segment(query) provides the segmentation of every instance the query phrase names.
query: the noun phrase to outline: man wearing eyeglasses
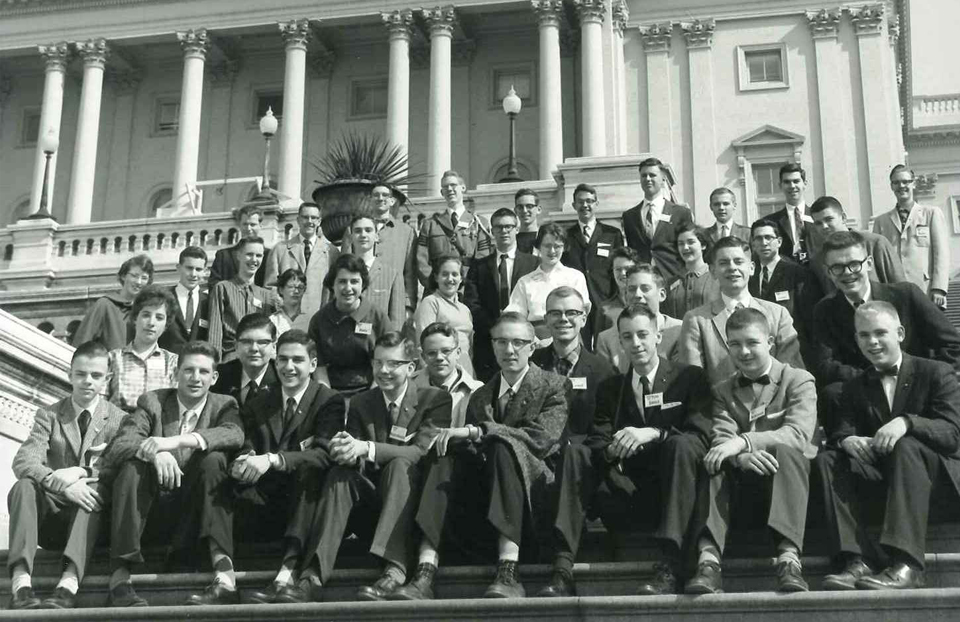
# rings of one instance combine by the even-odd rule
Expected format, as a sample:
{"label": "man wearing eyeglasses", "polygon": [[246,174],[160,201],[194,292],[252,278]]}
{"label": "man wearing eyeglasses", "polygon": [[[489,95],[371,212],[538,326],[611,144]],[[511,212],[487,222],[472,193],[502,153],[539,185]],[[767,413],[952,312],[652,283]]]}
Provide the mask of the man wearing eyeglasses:
{"label": "man wearing eyeglasses", "polygon": [[540,229],[539,216],[542,210],[538,193],[530,188],[521,188],[515,194],[514,210],[519,222],[519,229],[517,235],[517,245],[520,252],[532,255],[536,254],[536,240]]}
{"label": "man wearing eyeglasses", "polygon": [[444,322],[434,322],[426,327],[420,334],[421,356],[426,366],[414,374],[412,381],[414,387],[437,387],[449,393],[452,399],[451,427],[459,427],[464,425],[466,409],[470,395],[484,384],[473,378],[470,374],[458,361],[461,354],[456,329]]}
{"label": "man wearing eyeglasses", "polygon": [[898,252],[908,280],[918,286],[939,308],[946,309],[950,262],[950,248],[945,220],[941,210],[936,207],[920,205],[914,200],[915,180],[914,172],[901,164],[892,168],[890,175],[891,188],[898,202],[894,209],[877,217],[872,231],[887,238]]}
{"label": "man wearing eyeglasses", "polygon": [[243,317],[238,325],[237,358],[219,365],[217,382],[211,387],[211,392],[228,395],[234,398],[241,406],[261,392],[277,384],[279,380],[274,363],[276,328],[267,314],[255,313]]}

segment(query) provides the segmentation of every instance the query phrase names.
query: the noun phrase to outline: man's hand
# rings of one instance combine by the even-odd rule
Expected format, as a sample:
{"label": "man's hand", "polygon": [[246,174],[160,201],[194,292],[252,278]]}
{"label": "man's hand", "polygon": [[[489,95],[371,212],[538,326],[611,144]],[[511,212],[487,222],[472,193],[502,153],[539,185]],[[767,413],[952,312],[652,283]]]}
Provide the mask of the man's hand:
{"label": "man's hand", "polygon": [[271,467],[268,454],[260,455],[248,455],[240,456],[234,463],[231,475],[235,469],[236,475],[233,477],[246,484],[255,484]]}
{"label": "man's hand", "polygon": [[614,434],[613,439],[608,450],[610,455],[619,459],[626,459],[636,454],[645,445],[660,438],[660,432],[657,428],[647,427],[640,428],[632,427],[625,427]]}
{"label": "man's hand", "polygon": [[48,486],[51,491],[57,493],[62,493],[69,487],[82,478],[86,476],[86,470],[81,467],[71,467],[67,468],[55,470],[48,481]]}
{"label": "man's hand", "polygon": [[368,442],[355,439],[347,432],[339,432],[331,439],[330,446],[331,455],[338,464],[345,465],[353,465],[368,454]]}
{"label": "man's hand", "polygon": [[714,475],[720,471],[723,462],[729,458],[738,455],[746,449],[746,442],[742,437],[737,436],[711,448],[707,453],[704,459],[705,466],[709,474]]}
{"label": "man's hand", "polygon": [[140,446],[140,450],[143,456],[146,461],[154,461],[157,454],[163,452],[172,452],[179,448],[179,442],[177,437],[149,437],[142,442]]}
{"label": "man's hand", "polygon": [[435,445],[438,456],[442,457],[446,455],[449,441],[453,439],[465,439],[469,438],[469,428],[465,427],[460,427],[456,428],[448,428],[442,429],[435,440]]}
{"label": "man's hand", "polygon": [[947,297],[946,293],[941,290],[933,289],[930,293],[930,297],[933,303],[945,311],[947,307]]}
{"label": "man's hand", "polygon": [[872,444],[873,439],[869,437],[857,436],[847,436],[841,443],[841,448],[853,459],[858,460],[865,464],[872,464],[876,462],[878,456]]}
{"label": "man's hand", "polygon": [[102,501],[101,497],[97,491],[90,487],[90,484],[97,483],[97,478],[82,478],[65,488],[63,494],[68,501],[88,512],[96,512],[102,510]]}
{"label": "man's hand", "polygon": [[908,431],[908,425],[905,417],[900,416],[893,419],[881,427],[875,434],[872,441],[872,445],[875,451],[880,455],[886,455],[892,452],[896,444]]}
{"label": "man's hand", "polygon": [[165,452],[160,452],[154,456],[153,463],[157,473],[158,482],[161,487],[166,490],[171,490],[179,488],[181,484],[181,479],[183,474],[175,458],[171,453]]}
{"label": "man's hand", "polygon": [[778,463],[774,456],[763,449],[750,452],[741,453],[735,457],[735,461],[738,468],[764,476],[774,475],[778,469]]}

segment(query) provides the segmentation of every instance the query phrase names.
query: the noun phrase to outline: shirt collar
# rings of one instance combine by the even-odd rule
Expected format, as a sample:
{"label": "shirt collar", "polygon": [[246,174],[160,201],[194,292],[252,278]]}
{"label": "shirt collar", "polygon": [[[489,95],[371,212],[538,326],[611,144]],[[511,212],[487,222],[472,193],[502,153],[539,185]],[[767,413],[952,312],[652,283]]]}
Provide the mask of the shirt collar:
{"label": "shirt collar", "polygon": [[[659,356],[656,357],[654,367],[649,373],[644,376],[648,379],[649,386],[653,387],[657,372],[659,369],[660,361]],[[639,387],[641,382],[641,375],[634,368],[632,378],[632,385],[635,389]]]}
{"label": "shirt collar", "polygon": [[176,293],[178,297],[184,297],[191,296],[195,295],[199,293],[199,285],[191,290],[188,290],[183,284],[178,282],[175,287]]}
{"label": "shirt collar", "polygon": [[132,341],[123,347],[123,352],[128,352],[142,361],[145,361],[152,356],[156,355],[160,355],[158,343],[154,343],[153,346],[146,351],[141,353],[134,350]]}
{"label": "shirt collar", "polygon": [[654,213],[658,214],[662,212],[665,204],[665,198],[662,194],[658,194],[653,200],[644,199],[644,206],[648,206],[653,209]]}
{"label": "shirt collar", "polygon": [[466,212],[465,206],[461,203],[454,209],[447,207],[446,212],[448,216],[455,213],[458,219],[458,226],[460,221],[462,221],[465,210]]}
{"label": "shirt collar", "polygon": [[858,306],[854,303],[861,302],[865,303],[870,301],[872,297],[872,288],[869,279],[867,281],[867,288],[861,301],[854,301],[852,300],[844,294],[843,295],[845,299],[855,310]]}
{"label": "shirt collar", "polygon": [[292,397],[295,401],[297,408],[299,408],[302,399],[305,393],[309,387],[309,382],[304,385],[302,389],[295,394],[291,395],[284,390],[282,391],[283,397],[283,402],[285,406],[288,399]]}
{"label": "shirt collar", "polygon": [[[771,371],[773,366],[773,360],[772,355],[770,360],[769,360],[767,365],[763,372],[756,377],[759,378],[765,375],[769,377]],[[740,376],[747,377],[742,372],[738,372]]]}
{"label": "shirt collar", "polygon": [[738,303],[742,304],[746,307],[750,307],[753,299],[748,290],[744,289],[739,298],[735,299],[729,297],[721,292],[721,299],[726,310],[731,311],[735,308]]}
{"label": "shirt collar", "polygon": [[506,384],[506,382],[501,371],[500,378],[500,387],[498,397],[502,397],[511,389],[515,395],[519,390],[520,386],[530,369],[529,363],[526,368],[521,373],[515,384],[511,386]]}
{"label": "shirt collar", "polygon": [[[457,385],[461,382],[463,375],[463,371],[462,367],[458,366],[454,374],[449,375],[439,387],[451,393]],[[428,383],[429,381],[429,375],[428,377]]]}
{"label": "shirt collar", "polygon": [[892,367],[895,367],[898,371],[898,376],[901,369],[902,369],[903,359],[903,354],[901,350],[901,353],[897,360]]}
{"label": "shirt collar", "polygon": [[395,400],[390,400],[382,390],[381,392],[384,400],[385,406],[389,413],[389,408],[391,403],[396,403],[399,409],[402,404],[406,394],[410,386],[409,379],[404,385],[402,389],[399,394]]}
{"label": "shirt collar", "polygon": [[768,273],[772,274],[773,270],[780,261],[780,257],[779,253],[775,253],[772,261],[768,264],[764,266],[762,263],[760,265],[761,269],[765,267],[768,269]]}
{"label": "shirt collar", "polygon": [[85,410],[89,411],[92,415],[97,409],[99,405],[100,400],[100,396],[96,395],[90,405],[86,407],[80,406],[71,396],[71,403],[73,407],[74,412],[77,417]]}
{"label": "shirt collar", "polygon": [[246,371],[242,369],[241,378],[240,388],[244,388],[251,380],[255,381],[258,387],[262,387],[264,378],[267,372],[269,365],[269,361],[268,364],[264,366],[260,373],[256,379],[254,379],[248,376]]}
{"label": "shirt collar", "polygon": [[709,264],[705,264],[697,270],[693,271],[688,271],[687,274],[692,274],[698,277],[702,276],[704,274],[709,271]]}
{"label": "shirt collar", "polygon": [[199,417],[206,405],[208,399],[208,395],[205,395],[202,401],[198,405],[193,408],[189,409],[183,404],[178,394],[177,398],[179,417],[182,421],[186,412],[194,412]]}
{"label": "shirt collar", "polygon": [[500,252],[498,249],[496,253],[498,261],[501,256],[506,255],[508,260],[515,260],[516,255],[517,251],[517,245],[515,244],[509,251],[505,252]]}

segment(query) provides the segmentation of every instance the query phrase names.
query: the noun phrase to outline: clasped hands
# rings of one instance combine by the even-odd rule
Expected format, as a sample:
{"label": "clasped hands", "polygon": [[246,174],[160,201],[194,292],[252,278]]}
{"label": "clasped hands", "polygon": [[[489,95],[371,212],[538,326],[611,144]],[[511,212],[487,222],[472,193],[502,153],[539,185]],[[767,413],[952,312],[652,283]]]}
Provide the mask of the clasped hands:
{"label": "clasped hands", "polygon": [[102,507],[102,500],[100,495],[91,485],[97,482],[98,478],[87,477],[87,471],[81,467],[70,467],[53,471],[46,483],[48,489],[52,492],[62,496],[75,505],[88,512],[99,511]]}
{"label": "clasped hands", "polygon": [[841,442],[841,446],[850,457],[865,464],[874,464],[879,458],[892,452],[896,444],[908,431],[907,420],[903,417],[897,417],[882,426],[872,437],[858,436],[848,436]]}
{"label": "clasped hands", "polygon": [[735,466],[741,470],[754,473],[763,476],[773,475],[777,472],[779,465],[775,457],[770,453],[762,449],[747,451],[748,447],[746,440],[740,436],[736,436],[727,440],[720,444],[711,448],[707,453],[704,459],[705,468],[710,475],[715,475],[720,471],[724,462],[732,457]]}
{"label": "clasped hands", "polygon": [[330,440],[329,449],[331,456],[338,464],[346,466],[353,465],[367,456],[369,449],[369,442],[353,438],[347,431],[340,431]]}
{"label": "clasped hands", "polygon": [[631,457],[643,449],[646,444],[656,441],[661,437],[661,432],[658,428],[648,427],[639,428],[635,427],[625,427],[615,433],[611,442],[605,449],[607,458],[611,460],[622,460]]}
{"label": "clasped hands", "polygon": [[239,455],[232,463],[230,469],[230,476],[244,484],[255,484],[271,467],[269,455],[265,454],[258,455],[251,451],[249,453]]}

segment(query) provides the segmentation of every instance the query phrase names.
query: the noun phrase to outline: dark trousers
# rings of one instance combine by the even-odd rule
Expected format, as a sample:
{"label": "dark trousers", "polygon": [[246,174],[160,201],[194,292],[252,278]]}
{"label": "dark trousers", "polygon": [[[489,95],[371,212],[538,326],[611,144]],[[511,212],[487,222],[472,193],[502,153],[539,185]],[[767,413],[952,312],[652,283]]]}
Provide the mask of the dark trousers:
{"label": "dark trousers", "polygon": [[881,545],[910,557],[913,563],[922,568],[924,564],[925,543],[932,490],[941,476],[944,480],[940,484],[948,484],[955,499],[957,493],[944,470],[942,457],[917,439],[905,436],[897,442],[893,451],[874,465],[867,465],[852,459],[844,450],[828,450],[817,457],[817,470],[823,484],[825,513],[833,536],[835,549],[841,552],[871,556],[875,549],[865,530],[868,515],[864,509],[878,509],[882,514]]}
{"label": "dark trousers", "polygon": [[[377,469],[368,464],[363,464],[363,471],[355,467],[333,466],[327,474],[309,533],[306,550],[317,555],[321,581],[326,582],[332,573],[340,545],[348,528],[360,537],[371,541],[370,553],[406,569],[410,562],[413,550],[413,522],[421,487],[421,472],[418,464],[408,459],[397,457]],[[318,485],[322,472],[314,467],[308,470]],[[311,556],[303,561],[305,567],[313,561]]]}
{"label": "dark trousers", "polygon": [[654,537],[673,544],[672,552],[679,553],[695,512],[699,466],[707,450],[707,444],[701,437],[691,434],[677,434],[666,439],[661,445],[651,445],[620,464],[607,462],[601,453],[580,445],[569,445],[564,450],[559,486],[559,497],[555,528],[562,541],[556,543],[559,551],[567,550],[576,556],[584,523],[588,514],[599,516],[607,528],[616,531],[635,531],[643,520],[656,512]]}
{"label": "dark trousers", "polygon": [[[37,547],[41,544],[47,549],[64,548],[63,558],[76,564],[78,578],[82,581],[87,563],[93,552],[99,532],[101,517],[101,512],[89,513],[72,504],[62,496],[45,490],[41,485],[30,479],[21,479],[16,482],[8,494],[9,528],[8,570],[20,563],[25,564],[28,572],[32,574]],[[94,488],[104,497],[103,488],[98,483]]]}
{"label": "dark trousers", "polygon": [[705,517],[705,528],[713,538],[722,553],[726,542],[733,506],[747,506],[752,516],[765,515],[765,525],[780,537],[785,538],[802,550],[806,522],[809,486],[810,461],[798,450],[780,445],[767,450],[778,462],[778,470],[773,476],[763,476],[740,470],[726,462],[719,474],[704,478],[706,484],[701,486],[705,499],[700,508]]}

